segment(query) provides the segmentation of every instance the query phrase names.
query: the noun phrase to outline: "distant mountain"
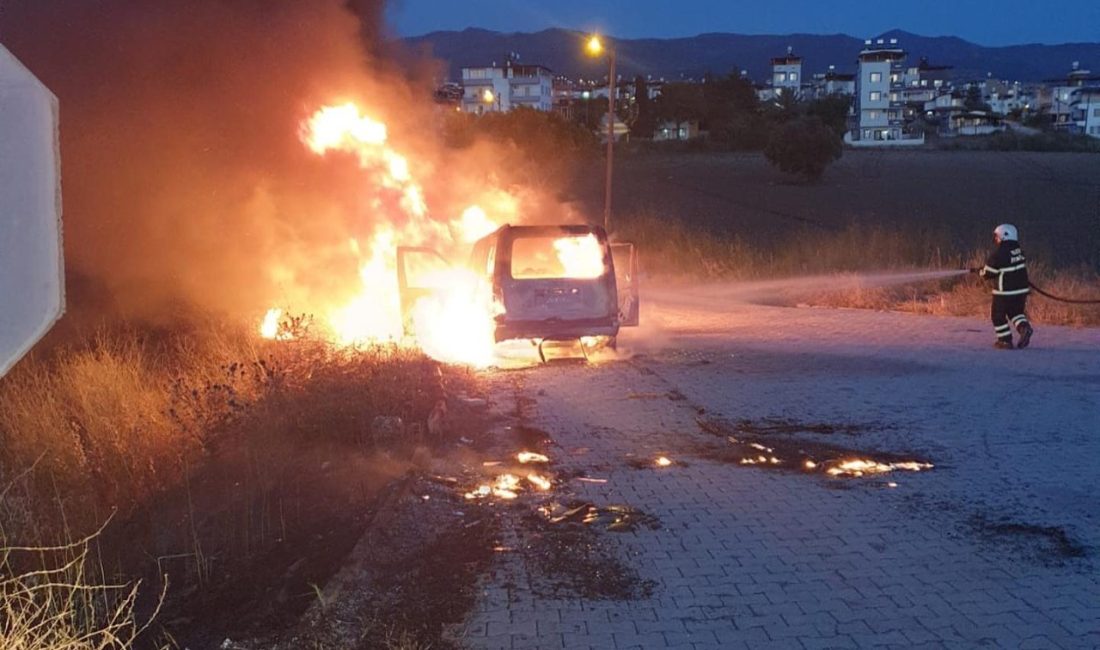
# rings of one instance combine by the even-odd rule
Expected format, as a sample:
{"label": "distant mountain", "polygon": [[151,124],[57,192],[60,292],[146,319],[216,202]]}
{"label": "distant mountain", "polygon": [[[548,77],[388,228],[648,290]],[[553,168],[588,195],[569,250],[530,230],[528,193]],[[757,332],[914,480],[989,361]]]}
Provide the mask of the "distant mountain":
{"label": "distant mountain", "polygon": [[[789,47],[804,58],[804,74],[808,75],[835,65],[838,71],[853,71],[864,40],[845,35],[747,35],[712,33],[686,38],[656,39],[616,39],[619,74],[626,78],[639,74],[671,80],[700,77],[707,72],[719,74],[745,68],[754,80],[764,80],[770,75],[770,57],[784,55]],[[989,48],[954,37],[927,37],[896,30],[875,37],[896,38],[914,63],[924,56],[933,64],[954,66],[956,80],[979,79],[991,75],[1008,80],[1035,81],[1064,77],[1075,60],[1100,73],[1100,43],[1079,43],[1056,45],[1031,44]],[[519,54],[523,63],[544,65],[571,78],[595,78],[606,75],[606,65],[583,56],[583,33],[560,29],[550,29],[533,33],[504,33],[471,28],[461,31],[435,32],[405,40],[410,46],[427,51],[448,64],[452,79],[459,79],[461,67],[502,63],[511,51]]]}

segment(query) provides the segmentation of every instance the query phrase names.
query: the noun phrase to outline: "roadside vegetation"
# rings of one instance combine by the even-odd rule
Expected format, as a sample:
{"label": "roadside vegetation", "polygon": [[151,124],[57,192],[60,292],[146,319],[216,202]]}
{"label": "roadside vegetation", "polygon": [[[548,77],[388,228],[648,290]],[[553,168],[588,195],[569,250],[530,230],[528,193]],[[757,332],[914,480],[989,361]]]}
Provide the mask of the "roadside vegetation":
{"label": "roadside vegetation", "polygon": [[841,139],[817,117],[810,116],[795,119],[774,128],[764,152],[768,161],[780,170],[789,174],[798,175],[811,182],[819,181],[828,165],[841,157],[843,150]]}
{"label": "roadside vegetation", "polygon": [[[376,491],[414,464],[416,451],[439,442],[441,412],[432,428],[426,423],[448,389],[466,390],[468,375],[459,369],[441,372],[437,364],[415,351],[389,345],[351,352],[305,336],[291,341],[263,341],[249,330],[211,323],[171,333],[146,329],[104,330],[86,340],[23,361],[0,382],[0,540],[0,636],[27,650],[126,648],[159,611],[164,588],[163,613],[148,629],[144,642],[196,642],[195,634],[286,625],[309,604],[310,583],[323,584],[359,535]],[[388,437],[376,435],[377,418],[386,422]],[[221,640],[198,637],[202,648]]]}
{"label": "roadside vegetation", "polygon": [[937,147],[946,150],[979,151],[1004,151],[1091,153],[1100,153],[1100,140],[1083,134],[1072,134],[1064,132],[1045,131],[1027,132],[1023,133],[1011,130],[984,136],[971,136],[937,140]]}
{"label": "roadside vegetation", "polygon": [[[850,226],[838,232],[824,233],[817,229],[792,229],[782,245],[766,248],[737,237],[694,229],[680,222],[647,215],[621,217],[618,236],[636,243],[641,251],[644,269],[651,277],[687,280],[748,280],[868,272],[963,269],[983,265],[987,251],[964,252],[947,245],[941,235],[928,231],[903,231],[895,228]],[[822,306],[906,311],[936,315],[988,317],[989,286],[972,274],[948,279],[893,287],[858,287],[802,298],[798,301]],[[1085,267],[1067,269],[1032,263],[1030,277],[1052,294],[1068,297],[1100,299],[1100,274]],[[1037,323],[1079,326],[1100,326],[1100,306],[1061,303],[1036,295],[1029,302],[1029,313]]]}
{"label": "roadside vegetation", "polygon": [[[959,316],[988,318],[990,306],[989,286],[972,275],[958,278],[892,287],[853,288],[820,296],[812,303],[819,306],[902,311],[941,316]],[[1055,295],[1100,300],[1100,275],[1087,269],[1069,270],[1057,270],[1041,265],[1032,265],[1030,275],[1041,287]],[[1100,305],[1080,305],[1054,301],[1033,292],[1028,302],[1027,312],[1033,321],[1040,324],[1066,325],[1077,327],[1100,327]],[[979,257],[975,254],[974,262],[979,264]]]}
{"label": "roadside vegetation", "polygon": [[102,580],[102,572],[93,569],[92,536],[54,547],[0,547],[0,647],[15,650],[125,650],[132,647],[156,616],[156,609],[140,622],[135,610],[139,584],[123,582],[114,584]]}

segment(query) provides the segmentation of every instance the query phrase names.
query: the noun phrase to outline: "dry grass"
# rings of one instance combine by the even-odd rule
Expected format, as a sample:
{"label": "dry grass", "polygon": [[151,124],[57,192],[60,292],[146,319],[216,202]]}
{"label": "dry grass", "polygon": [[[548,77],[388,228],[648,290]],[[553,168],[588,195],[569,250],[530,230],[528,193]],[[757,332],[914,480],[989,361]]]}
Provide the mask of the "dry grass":
{"label": "dry grass", "polygon": [[33,543],[53,544],[68,531],[86,531],[116,508],[124,518],[155,494],[180,485],[218,436],[285,430],[287,439],[344,436],[363,423],[342,421],[365,412],[423,417],[424,387],[410,383],[431,375],[410,365],[427,363],[422,354],[390,346],[354,352],[338,350],[311,338],[282,343],[259,340],[250,332],[210,324],[202,329],[170,333],[128,330],[100,333],[84,344],[54,351],[50,356],[26,359],[0,381],[0,480],[10,481],[33,463],[38,467],[0,507],[0,525],[9,537]]}
{"label": "dry grass", "polygon": [[[617,235],[639,244],[645,270],[652,275],[711,280],[742,280],[865,271],[956,269],[983,264],[984,253],[963,254],[943,245],[939,236],[927,231],[901,231],[879,227],[850,226],[838,231],[805,230],[791,233],[781,246],[752,246],[739,237],[726,237],[691,229],[679,222],[643,215],[621,219]],[[891,287],[854,288],[817,297],[804,297],[799,300],[824,306],[908,311],[928,314],[988,317],[990,300],[988,286],[974,277]],[[1054,295],[1075,298],[1100,298],[1100,275],[1088,269],[1056,269],[1033,264],[1032,279]],[[1100,326],[1100,306],[1071,304],[1053,301],[1035,294],[1029,302],[1029,313],[1036,322],[1072,326]]]}
{"label": "dry grass", "polygon": [[[29,547],[9,557],[19,569],[0,565],[0,648],[123,648],[137,631],[133,621],[136,588],[87,580],[87,548],[62,544],[65,562],[51,565],[61,555],[31,552],[30,547],[47,547],[94,529],[114,512],[131,535],[153,520],[168,525],[156,529],[157,552],[193,558],[199,566],[208,553],[217,552],[222,573],[233,560],[243,562],[302,518],[301,509],[343,503],[385,476],[359,476],[335,496],[321,491],[319,478],[303,486],[320,490],[317,505],[296,481],[299,465],[319,466],[327,454],[370,449],[370,424],[377,415],[400,417],[407,425],[410,440],[424,438],[426,416],[442,397],[446,380],[462,384],[469,378],[459,370],[444,377],[436,364],[417,351],[392,345],[358,350],[338,349],[308,336],[292,341],[262,341],[252,331],[210,325],[174,332],[123,330],[100,333],[86,342],[27,359],[0,382],[0,481],[10,484],[0,500],[0,548],[14,540]],[[111,573],[127,551],[115,525],[99,545],[109,557]],[[226,589],[207,568],[196,584]],[[56,629],[48,646],[28,634]],[[149,503],[171,513],[159,520],[149,514]],[[352,461],[347,466],[371,469],[366,460]],[[180,520],[192,522],[189,530],[171,528]],[[36,573],[38,565],[65,573]]]}
{"label": "dry grass", "polygon": [[[128,650],[146,630],[159,609],[154,610],[146,623],[139,623],[135,614],[139,584],[109,584],[95,577],[103,572],[93,568],[91,546],[101,530],[85,538],[54,547],[0,546],[0,648],[6,650]],[[8,490],[0,498],[2,503]]]}
{"label": "dry grass", "polygon": [[648,215],[622,218],[617,225],[617,235],[639,245],[645,270],[652,274],[710,279],[756,279],[852,271],[924,268],[960,268],[964,263],[964,256],[944,249],[936,235],[926,232],[909,233],[887,228],[850,226],[842,230],[826,231],[810,228],[792,231],[782,244],[769,247],[751,243],[736,235],[727,237],[690,228],[683,223]]}
{"label": "dry grass", "polygon": [[[989,318],[990,294],[988,285],[973,277],[899,287],[855,288],[822,296],[812,303],[822,306],[903,311],[933,315]],[[1028,302],[1028,314],[1032,321],[1038,323],[1086,327],[1100,326],[1100,305],[1080,305],[1054,301],[1033,293]],[[1072,271],[1051,271],[1038,267],[1032,275],[1044,289],[1058,296],[1089,299],[1100,299],[1100,277],[1094,274],[1090,282],[1088,270]]]}
{"label": "dry grass", "polygon": [[[10,477],[37,461],[38,467],[23,497],[35,501],[40,516],[46,503],[58,503],[71,513],[91,514],[84,523],[97,519],[96,510],[129,509],[153,492],[180,480],[187,459],[199,452],[216,424],[263,393],[270,373],[258,364],[258,352],[245,335],[228,331],[160,336],[155,340],[147,333],[126,331],[99,334],[86,344],[57,351],[48,358],[26,359],[0,382],[0,476]],[[44,542],[58,538],[58,527],[43,526],[42,516],[36,521],[5,520],[9,535]]]}

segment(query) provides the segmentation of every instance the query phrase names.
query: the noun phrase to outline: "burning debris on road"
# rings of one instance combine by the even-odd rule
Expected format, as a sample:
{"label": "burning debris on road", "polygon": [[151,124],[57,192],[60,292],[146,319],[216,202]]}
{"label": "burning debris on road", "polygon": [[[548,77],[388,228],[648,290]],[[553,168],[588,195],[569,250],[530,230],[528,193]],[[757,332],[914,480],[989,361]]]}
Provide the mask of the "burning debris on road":
{"label": "burning debris on road", "polygon": [[[713,418],[699,418],[698,423],[702,431],[724,438],[728,445],[720,448],[706,447],[697,451],[705,457],[741,465],[815,473],[821,473],[832,478],[860,478],[881,475],[899,471],[920,472],[933,469],[934,465],[928,461],[910,459],[887,453],[870,453],[830,444],[791,437],[787,435],[764,438],[757,434],[744,435],[743,431],[756,431],[762,429],[745,421],[732,426],[724,421]],[[803,427],[785,421],[780,427],[784,435],[804,431],[832,432],[851,428],[822,425]],[[769,423],[763,429],[775,430]],[[890,482],[887,487],[896,487],[896,483]]]}

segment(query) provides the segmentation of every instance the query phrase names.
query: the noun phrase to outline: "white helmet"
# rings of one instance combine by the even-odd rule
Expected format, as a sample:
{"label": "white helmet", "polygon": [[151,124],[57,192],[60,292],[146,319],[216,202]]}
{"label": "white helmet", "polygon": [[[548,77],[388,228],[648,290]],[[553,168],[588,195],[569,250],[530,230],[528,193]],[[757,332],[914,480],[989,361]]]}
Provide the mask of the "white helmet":
{"label": "white helmet", "polygon": [[1007,241],[1018,241],[1018,232],[1016,227],[1011,224],[1000,224],[993,231],[996,242]]}

